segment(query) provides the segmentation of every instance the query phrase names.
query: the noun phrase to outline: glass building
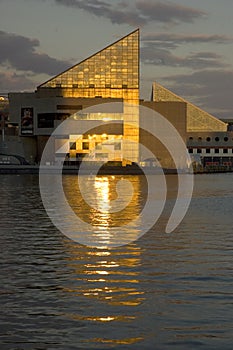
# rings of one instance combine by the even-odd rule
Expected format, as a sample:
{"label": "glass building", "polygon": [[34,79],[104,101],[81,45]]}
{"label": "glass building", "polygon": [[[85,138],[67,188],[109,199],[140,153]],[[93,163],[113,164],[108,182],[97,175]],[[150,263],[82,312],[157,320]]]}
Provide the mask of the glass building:
{"label": "glass building", "polygon": [[[85,99],[89,101],[88,106],[101,102],[106,102],[115,99],[124,103],[124,109],[121,114],[112,113],[107,115],[103,114],[99,117],[98,113],[81,113],[84,106],[80,103],[79,111],[75,114],[74,118],[83,124],[85,120],[96,120],[100,118],[104,120],[119,120],[123,125],[123,129],[121,133],[113,134],[108,134],[107,129],[103,134],[74,135],[70,135],[70,139],[71,149],[66,151],[69,155],[69,161],[81,161],[89,152],[92,160],[101,160],[108,161],[111,152],[111,157],[118,161],[125,161],[127,164],[127,159],[134,161],[138,161],[139,123],[138,107],[139,99],[139,31],[138,29],[88,58],[42,84],[37,89],[37,96],[41,98],[55,95],[60,96],[64,99],[74,98],[78,101]],[[122,139],[127,139],[129,142],[123,144]],[[104,140],[104,145],[100,145]]]}
{"label": "glass building", "polygon": [[[143,160],[139,150],[139,143],[146,145],[161,159],[161,164],[167,167],[171,166],[167,156],[167,152],[153,139],[149,135],[142,132],[144,119],[139,112],[142,105],[161,114],[176,128],[186,144],[189,153],[205,156],[206,154],[215,157],[218,149],[223,158],[233,152],[233,138],[227,129],[227,124],[170,91],[156,82],[152,86],[152,97],[150,101],[139,100],[140,65],[139,58],[140,54],[139,35],[139,29],[137,29],[91,56],[38,86],[35,92],[27,93],[9,93],[10,121],[19,125],[20,144],[11,153],[20,155],[30,162],[39,162],[46,144],[51,135],[62,122],[70,117],[77,122],[78,128],[66,135],[60,135],[54,139],[55,157],[54,161],[59,162],[65,154],[68,162],[73,164],[85,160],[102,161],[106,162],[113,159],[124,165]],[[120,110],[107,112],[100,107],[115,102],[121,105]],[[95,130],[87,127],[92,123],[99,122],[99,128]],[[113,121],[117,122],[114,126],[106,121]]]}
{"label": "glass building", "polygon": [[36,90],[40,95],[44,93],[47,97],[50,91],[53,96],[55,88],[64,97],[89,98],[94,98],[98,97],[105,98],[121,98],[129,102],[138,101],[139,97],[139,31],[138,29],[88,58],[40,85]]}

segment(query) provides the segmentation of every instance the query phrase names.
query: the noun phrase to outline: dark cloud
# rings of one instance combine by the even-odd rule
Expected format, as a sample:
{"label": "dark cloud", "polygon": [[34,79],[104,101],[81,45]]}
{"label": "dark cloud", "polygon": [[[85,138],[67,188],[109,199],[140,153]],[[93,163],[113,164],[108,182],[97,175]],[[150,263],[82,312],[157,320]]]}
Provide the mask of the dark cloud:
{"label": "dark cloud", "polygon": [[192,22],[196,19],[202,17],[206,14],[204,12],[190,7],[178,5],[168,1],[158,2],[160,1],[144,0],[139,0],[131,3],[123,1],[114,1],[91,0],[88,1],[84,0],[53,0],[58,4],[66,6],[79,8],[99,17],[104,17],[108,19],[113,23],[122,24],[127,24],[135,26],[142,26],[149,22],[154,22],[156,21],[164,23]]}
{"label": "dark cloud", "polygon": [[26,91],[34,90],[35,86],[35,83],[24,75],[23,74],[9,73],[0,73],[0,90],[1,92],[14,91]]}
{"label": "dark cloud", "polygon": [[233,41],[233,37],[228,37],[224,35],[204,35],[206,34],[190,35],[181,34],[165,33],[162,32],[158,33],[149,33],[142,36],[142,42],[146,42],[147,44],[152,43],[156,44],[157,47],[169,48],[172,49],[176,48],[180,45],[187,44],[197,44],[195,43],[202,44],[210,44],[208,43],[223,44],[232,43]]}
{"label": "dark cloud", "polygon": [[142,62],[146,64],[166,66],[181,68],[185,68],[186,67],[194,69],[211,68],[216,68],[225,67],[226,65],[222,60],[222,56],[216,54],[211,52],[201,52],[192,54],[185,56],[178,56],[174,54],[165,48],[156,47],[158,46],[154,43],[152,44],[151,43],[145,45],[141,50],[141,58]]}
{"label": "dark cloud", "polygon": [[145,18],[142,17],[138,11],[134,8],[129,9],[127,2],[116,2],[118,1],[111,2],[96,0],[88,0],[90,1],[82,0],[55,0],[55,2],[61,5],[78,8],[90,13],[98,17],[103,17],[108,19],[114,24],[129,24],[135,26],[144,25],[146,22]]}
{"label": "dark cloud", "polygon": [[149,21],[158,21],[168,23],[172,23],[187,22],[189,23],[194,21],[195,19],[200,18],[206,15],[206,13],[202,11],[189,7],[176,4],[169,1],[148,1],[140,0],[136,2],[136,7],[145,18]]}
{"label": "dark cloud", "polygon": [[32,39],[22,36],[6,32],[0,31],[0,64],[7,64],[19,70],[24,71],[31,71],[35,73],[43,73],[51,75],[56,74],[64,70],[69,67],[70,63],[65,61],[61,61],[51,57],[46,54],[36,52],[36,49],[39,48],[40,42],[36,39]]}
{"label": "dark cloud", "polygon": [[204,109],[213,114],[219,117],[226,118],[233,118],[233,100],[232,96],[233,86],[233,70],[200,70],[202,71],[195,72],[189,75],[184,74],[166,77],[163,77],[163,85],[170,89],[179,95],[197,104]]}

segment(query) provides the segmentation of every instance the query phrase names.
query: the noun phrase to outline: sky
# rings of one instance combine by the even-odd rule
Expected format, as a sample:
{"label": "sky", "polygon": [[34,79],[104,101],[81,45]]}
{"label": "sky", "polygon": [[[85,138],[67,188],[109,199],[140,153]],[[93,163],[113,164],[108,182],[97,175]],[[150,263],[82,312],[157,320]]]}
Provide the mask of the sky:
{"label": "sky", "polygon": [[141,99],[150,100],[152,82],[156,81],[181,96],[219,118],[233,118],[233,0],[227,0],[125,0],[0,0],[0,93],[27,91],[34,91],[38,85],[107,46],[136,29],[140,27],[140,60],[140,83]]}

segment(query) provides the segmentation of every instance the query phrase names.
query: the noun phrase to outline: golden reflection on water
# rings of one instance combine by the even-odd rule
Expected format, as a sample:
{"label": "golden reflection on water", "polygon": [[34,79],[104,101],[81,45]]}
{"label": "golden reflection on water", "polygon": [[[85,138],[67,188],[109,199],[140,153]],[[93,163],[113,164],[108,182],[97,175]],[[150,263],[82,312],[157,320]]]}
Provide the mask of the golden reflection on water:
{"label": "golden reflection on water", "polygon": [[[141,189],[146,187],[146,181],[143,176],[141,177],[115,175],[117,176],[83,176],[79,180],[83,187],[81,192],[79,185],[77,176],[73,176],[63,177],[63,189],[69,204],[77,216],[94,227],[96,227],[96,231],[100,230],[104,234],[106,229],[106,238],[107,236],[109,227],[117,227],[126,225],[133,220],[138,217],[142,209],[146,199],[146,196],[141,196]],[[117,185],[121,180],[127,180],[129,184],[126,184],[125,191],[117,194]],[[132,197],[130,194],[130,186],[132,186]],[[85,198],[83,198],[83,194],[85,194]]]}
{"label": "golden reflection on water", "polygon": [[[125,323],[133,322],[137,317],[137,309],[144,300],[144,292],[140,285],[141,248],[136,244],[127,245],[117,249],[110,249],[106,248],[96,249],[65,241],[65,247],[69,257],[66,262],[68,268],[73,271],[73,279],[70,284],[63,287],[63,292],[67,297],[70,294],[88,300],[95,305],[95,313],[89,314],[87,308],[87,314],[71,313],[66,316],[73,320],[84,321],[105,324],[115,322],[117,326],[124,326]],[[86,185],[93,190],[86,191],[90,194],[87,204],[82,198],[74,177],[71,176],[66,178],[63,184],[67,198],[75,213],[81,214],[85,221],[90,223],[97,228],[101,228],[102,235],[106,232],[104,239],[108,240],[108,228],[115,225],[119,226],[123,225],[134,217],[138,215],[143,204],[140,200],[140,194],[142,178],[138,177],[127,178],[133,183],[134,190],[132,199],[126,208],[117,213],[112,212],[112,202],[117,199],[116,184],[120,177],[114,176],[108,176],[96,177],[86,182]],[[122,333],[117,340],[106,333],[106,337],[94,337],[88,341],[96,343],[123,344],[133,344],[139,342],[144,338],[139,334],[132,334],[128,337]]]}
{"label": "golden reflection on water", "polygon": [[79,277],[75,277],[76,284],[75,288],[67,287],[63,290],[67,293],[74,293],[78,295],[82,295],[89,298],[95,298],[111,305],[123,305],[134,306],[138,305],[144,300],[143,297],[144,292],[140,291],[137,287],[139,284],[139,274],[137,267],[141,265],[140,254],[140,250],[138,247],[134,246],[130,248],[125,248],[124,252],[117,252],[112,250],[100,251],[89,250],[80,246],[71,244],[69,247],[70,258],[67,262],[67,265],[74,270],[74,274]]}
{"label": "golden reflection on water", "polygon": [[134,344],[144,340],[144,338],[142,337],[134,337],[132,338],[117,339],[113,339],[99,338],[95,338],[88,341],[90,341],[95,343],[97,342],[104,343],[102,344],[106,343],[123,345]]}
{"label": "golden reflection on water", "polygon": [[[95,313],[89,314],[87,308],[87,314],[71,313],[65,316],[73,320],[105,324],[114,322],[122,327],[127,323],[134,322],[137,318],[137,308],[144,300],[144,292],[140,287],[141,248],[134,244],[123,247],[117,250],[103,249],[92,249],[66,241],[65,246],[69,257],[66,261],[67,267],[73,271],[73,276],[72,285],[63,287],[63,293],[68,296],[69,295],[85,298],[96,305]],[[119,333],[119,340],[107,335],[106,333],[106,337],[93,337],[87,341],[95,343],[124,344],[133,344],[144,340],[138,333],[134,336],[125,338],[125,334]]]}

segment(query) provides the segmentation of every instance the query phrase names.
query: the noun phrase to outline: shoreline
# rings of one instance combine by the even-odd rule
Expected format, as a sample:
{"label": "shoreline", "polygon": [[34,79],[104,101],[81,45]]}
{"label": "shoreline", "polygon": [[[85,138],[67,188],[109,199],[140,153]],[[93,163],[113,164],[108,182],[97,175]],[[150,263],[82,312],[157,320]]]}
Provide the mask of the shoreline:
{"label": "shoreline", "polygon": [[[167,174],[177,174],[177,169],[164,169],[153,167],[147,167],[141,168],[137,165],[117,166],[107,166],[109,165],[100,167],[97,175],[130,175],[157,174],[157,175],[162,173]],[[39,165],[13,165],[7,164],[5,165],[1,164],[0,167],[0,174],[34,174],[39,175],[40,170],[45,174],[59,174],[61,170],[61,166],[45,166],[41,167],[41,169]],[[225,173],[232,173],[233,169],[225,168],[210,168],[208,169],[202,169],[194,170],[193,173],[196,174]],[[62,174],[65,175],[79,174],[79,167],[75,166],[62,166]],[[84,175],[90,175],[95,174],[95,168],[91,167],[87,167],[86,171],[81,173]],[[187,172],[183,172],[184,174],[188,174]],[[182,171],[179,172],[182,173]]]}
{"label": "shoreline", "polygon": [[[3,174],[39,174],[40,171],[44,174],[60,174],[61,170],[61,166],[44,166],[40,167],[39,165],[0,165],[0,175]],[[134,175],[153,174],[161,174],[163,169],[159,168],[146,167],[142,169],[138,166],[134,165],[128,165],[124,167],[120,166],[102,166],[99,168],[98,175]],[[65,175],[79,174],[79,166],[62,166],[62,174]],[[82,169],[82,175],[94,175],[96,171],[96,168],[88,165],[84,172]],[[164,169],[163,172],[171,174],[175,174],[178,172],[174,169]]]}

